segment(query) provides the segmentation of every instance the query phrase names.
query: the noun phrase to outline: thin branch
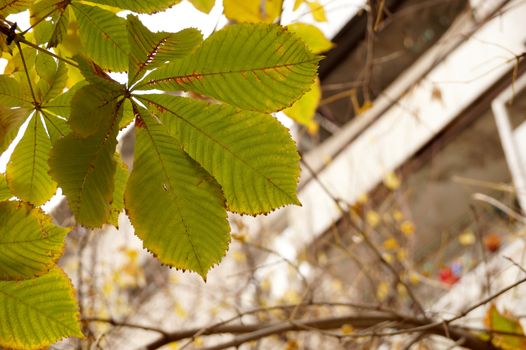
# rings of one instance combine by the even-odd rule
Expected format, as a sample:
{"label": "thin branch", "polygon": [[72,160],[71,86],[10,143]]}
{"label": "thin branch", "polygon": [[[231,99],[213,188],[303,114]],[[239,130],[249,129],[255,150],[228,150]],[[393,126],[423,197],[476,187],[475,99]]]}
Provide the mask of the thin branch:
{"label": "thin branch", "polygon": [[[263,312],[269,312],[275,310],[286,310],[302,308],[325,307],[347,307],[352,309],[365,310],[382,314],[390,315],[393,317],[401,317],[394,311],[386,309],[379,305],[373,305],[349,303],[329,302],[320,301],[318,302],[311,302],[307,304],[301,304],[279,305],[252,309],[244,312],[239,312],[237,315],[225,320],[199,329],[195,329],[181,332],[177,332],[171,333],[158,340],[157,343],[162,344],[159,347],[167,343],[188,338],[195,338],[202,335],[205,335],[221,333],[218,329],[236,320],[242,319],[243,317]],[[155,349],[158,347],[153,347],[151,349]]]}
{"label": "thin branch", "polygon": [[[348,324],[358,329],[372,327],[384,322],[394,322],[388,326],[399,330],[381,333],[376,331],[365,333],[350,334],[346,337],[389,336],[412,333],[426,333],[448,337],[456,341],[464,338],[463,346],[473,349],[497,350],[492,344],[481,340],[469,333],[465,332],[461,326],[452,325],[452,323],[463,318],[476,309],[486,304],[519,285],[526,282],[526,277],[504,288],[469,307],[456,316],[445,320],[431,322],[426,318],[415,318],[398,315],[377,315],[357,316],[355,315],[322,319],[306,320],[296,320],[273,323],[267,323],[247,325],[226,325],[226,323],[250,313],[243,313],[219,324],[204,328],[198,328],[170,333],[147,345],[144,349],[153,350],[172,342],[193,337],[197,334],[206,335],[216,335],[228,333],[241,335],[230,341],[207,348],[202,350],[220,350],[228,347],[237,346],[247,342],[290,331],[303,331],[307,327],[325,330],[339,328],[344,325]],[[260,309],[251,313],[265,311]]]}
{"label": "thin branch", "polygon": [[63,132],[60,129],[53,121],[49,116],[44,110],[40,110],[40,112],[42,115],[46,120],[46,121],[50,123],[62,137],[64,136]]}
{"label": "thin branch", "polygon": [[483,328],[473,327],[458,325],[456,327],[467,331],[492,334],[509,336],[514,337],[526,339],[526,335],[524,333],[520,333],[509,331],[503,331],[491,329]]}
{"label": "thin branch", "polygon": [[[395,279],[397,283],[403,285],[406,290],[409,297],[412,301],[414,305],[422,315],[425,318],[427,318],[424,308],[414,294],[411,287],[403,280],[398,272],[384,257],[378,249],[365,233],[354,222],[352,217],[349,217],[348,223],[362,238],[364,242],[382,264],[388,269]],[[333,201],[343,215],[346,211],[341,204],[343,201],[334,196],[332,193],[324,184],[320,179],[317,174],[302,157],[301,162],[310,173],[312,177],[319,185],[322,189]]]}
{"label": "thin branch", "polygon": [[523,272],[526,273],[526,268],[522,267],[519,263],[516,262],[512,259],[510,257],[504,256],[504,260],[505,259],[509,261],[515,266]]}
{"label": "thin branch", "polygon": [[471,210],[474,218],[475,224],[475,231],[477,239],[477,245],[479,249],[482,258],[483,264],[484,273],[486,281],[486,285],[484,289],[485,289],[486,295],[491,295],[491,278],[490,271],[488,267],[488,256],[484,245],[484,241],[480,223],[480,219],[476,207],[472,205],[470,205]]}
{"label": "thin branch", "polygon": [[46,49],[42,48],[35,44],[28,41],[23,38],[18,38],[18,34],[14,41],[16,41],[22,43],[35,49],[39,51],[49,55],[61,61],[74,67],[79,68],[79,66],[76,62],[58,55],[53,52]]}
{"label": "thin branch", "polygon": [[95,322],[104,323],[112,325],[116,327],[123,327],[128,328],[137,329],[159,333],[164,336],[168,334],[168,333],[158,328],[140,325],[126,322],[118,321],[112,318],[107,319],[103,318],[89,317],[91,318],[83,318],[81,322],[87,323],[91,322]]}
{"label": "thin branch", "polygon": [[447,320],[447,323],[450,323],[460,319],[464,317],[476,309],[490,302],[495,299],[501,295],[514,288],[521,284],[526,282],[526,278],[522,278],[524,279],[519,280],[511,285],[510,285],[491,295],[479,302],[466,309],[460,314],[457,316]]}
{"label": "thin branch", "polygon": [[371,100],[370,92],[371,88],[371,84],[373,73],[374,46],[375,26],[375,13],[374,1],[368,0],[367,23],[367,29],[366,52],[366,65],[364,71],[365,73],[363,89],[364,99],[366,102]]}
{"label": "thin branch", "polygon": [[403,350],[410,350],[412,346],[418,343],[422,340],[428,335],[424,333],[419,333],[410,340],[405,346]]}
{"label": "thin branch", "polygon": [[522,215],[516,212],[501,202],[487,195],[480,193],[477,193],[473,194],[472,198],[479,201],[485,202],[499,209],[505,213],[512,218],[524,224],[526,224],[526,218]]}
{"label": "thin branch", "polygon": [[289,259],[285,257],[277,251],[255,243],[244,241],[239,241],[240,243],[249,247],[253,247],[254,248],[270,254],[274,255],[282,260],[292,268],[296,271],[302,281],[303,284],[306,289],[311,289],[308,282],[306,277],[304,275],[300,270],[299,266]]}
{"label": "thin branch", "polygon": [[[202,350],[220,350],[238,346],[245,343],[267,337],[272,335],[281,334],[291,331],[303,331],[307,328],[314,328],[318,330],[341,328],[344,325],[350,325],[355,328],[368,328],[384,322],[395,322],[390,327],[396,327],[404,330],[396,333],[412,333],[413,326],[428,322],[425,320],[406,318],[397,318],[381,316],[344,316],[308,321],[281,322],[277,324],[272,324],[262,328],[260,324],[256,329],[253,325],[247,325],[242,327],[249,327],[255,330],[249,333],[242,334],[229,341],[211,346],[202,348]],[[449,334],[453,340],[465,339],[464,345],[472,349],[483,350],[497,350],[492,344],[479,339],[462,330],[458,330],[453,327],[449,330]],[[437,335],[446,336],[445,331],[441,324],[428,328],[426,332]],[[348,334],[346,337],[369,337],[371,333],[363,334]],[[383,334],[375,332],[375,336],[385,335]],[[389,331],[386,335],[392,335]],[[146,349],[152,350],[150,347]]]}

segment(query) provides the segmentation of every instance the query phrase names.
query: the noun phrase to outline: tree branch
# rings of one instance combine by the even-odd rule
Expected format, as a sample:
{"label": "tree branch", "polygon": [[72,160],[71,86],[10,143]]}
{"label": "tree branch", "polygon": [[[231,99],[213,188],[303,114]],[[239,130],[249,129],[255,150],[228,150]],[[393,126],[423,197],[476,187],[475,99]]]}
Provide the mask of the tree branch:
{"label": "tree branch", "polygon": [[[349,316],[336,317],[311,320],[297,320],[263,324],[237,325],[225,325],[209,328],[202,332],[199,328],[170,333],[147,345],[144,349],[153,350],[172,342],[191,337],[200,330],[202,335],[237,334],[240,335],[229,341],[208,347],[203,348],[203,350],[220,350],[238,346],[248,342],[291,331],[328,330],[341,328],[345,324],[357,329],[364,329],[373,327],[386,322],[390,323],[389,328],[395,328],[399,331],[373,332],[377,336],[389,336],[408,333],[421,332],[448,337],[455,341],[464,338],[464,346],[472,349],[483,350],[498,350],[491,343],[480,340],[475,336],[455,326],[445,325],[442,321],[430,324],[424,319],[387,315],[373,315],[361,316],[351,315]],[[371,336],[370,332],[364,333],[358,333],[342,336],[343,337],[367,337]]]}
{"label": "tree branch", "polygon": [[[465,331],[465,327],[450,324],[464,317],[474,310],[488,303],[503,294],[521,284],[526,282],[525,277],[486,298],[472,305],[456,316],[445,320],[432,322],[424,318],[414,318],[396,314],[375,313],[368,315],[355,315],[309,320],[293,320],[271,323],[227,325],[228,320],[206,328],[197,328],[174,332],[166,333],[159,339],[145,346],[145,350],[154,350],[171,342],[194,337],[196,334],[205,335],[238,334],[240,335],[229,341],[203,349],[204,350],[220,350],[241,345],[247,342],[290,331],[304,331],[310,329],[324,330],[337,329],[347,324],[357,329],[362,329],[374,327],[386,322],[391,323],[385,328],[396,329],[395,331],[379,332],[367,332],[344,335],[348,337],[390,336],[402,334],[418,333],[437,335],[449,338],[455,341],[463,340],[462,345],[467,348],[479,350],[499,350],[490,342],[484,341],[472,334]],[[245,313],[235,318],[249,314]]]}

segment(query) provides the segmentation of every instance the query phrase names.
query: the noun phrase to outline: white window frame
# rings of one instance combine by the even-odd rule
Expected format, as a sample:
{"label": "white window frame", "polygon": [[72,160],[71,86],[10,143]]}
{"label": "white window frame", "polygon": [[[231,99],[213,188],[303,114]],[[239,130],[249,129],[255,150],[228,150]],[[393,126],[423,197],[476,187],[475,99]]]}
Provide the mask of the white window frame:
{"label": "white window frame", "polygon": [[510,121],[510,117],[507,105],[518,93],[526,89],[526,74],[523,74],[506,89],[497,96],[492,102],[492,108],[504,152],[512,177],[513,182],[518,200],[520,206],[523,214],[526,214],[526,158],[522,154],[526,154],[526,151],[520,152],[517,136],[517,129],[521,127],[526,127],[526,120],[518,127],[513,129]]}

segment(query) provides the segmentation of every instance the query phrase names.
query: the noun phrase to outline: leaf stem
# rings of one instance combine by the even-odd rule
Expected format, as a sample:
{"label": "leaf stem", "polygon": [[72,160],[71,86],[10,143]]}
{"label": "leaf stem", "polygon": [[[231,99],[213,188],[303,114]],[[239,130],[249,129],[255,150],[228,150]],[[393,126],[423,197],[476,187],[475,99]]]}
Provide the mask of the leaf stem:
{"label": "leaf stem", "polygon": [[18,43],[19,42],[20,42],[33,48],[39,51],[49,55],[59,60],[76,68],[79,68],[79,66],[76,62],[71,60],[64,57],[62,57],[46,49],[44,49],[35,44],[28,41],[23,38],[19,38],[19,35],[17,35],[14,41]]}
{"label": "leaf stem", "polygon": [[56,10],[54,7],[53,9],[39,19],[28,28],[20,33],[22,35],[24,35],[32,29],[39,24],[49,16]]}
{"label": "leaf stem", "polygon": [[8,38],[9,38],[20,48],[19,43],[22,43],[35,49],[39,51],[49,55],[74,67],[79,68],[78,64],[74,61],[58,55],[49,50],[44,49],[33,43],[26,40],[23,35],[26,32],[15,34],[13,35],[11,28],[7,26],[3,23],[0,23],[0,33],[4,34]]}
{"label": "leaf stem", "polygon": [[34,106],[38,109],[39,103],[40,102],[37,102],[36,98],[28,71],[28,68],[19,42],[15,40],[15,43],[19,51],[24,68],[24,72],[27,79],[27,80],[32,97]]}

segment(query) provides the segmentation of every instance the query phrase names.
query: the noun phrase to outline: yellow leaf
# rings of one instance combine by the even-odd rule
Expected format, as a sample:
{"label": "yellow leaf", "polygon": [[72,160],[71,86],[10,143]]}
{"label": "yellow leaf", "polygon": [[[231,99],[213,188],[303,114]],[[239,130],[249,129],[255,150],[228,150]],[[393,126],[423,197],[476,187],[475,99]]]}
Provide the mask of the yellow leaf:
{"label": "yellow leaf", "polygon": [[112,293],[114,288],[114,283],[108,281],[104,283],[102,290],[105,297],[109,297]]}
{"label": "yellow leaf", "polygon": [[175,306],[174,307],[174,311],[177,316],[181,318],[186,318],[188,315],[187,311],[185,309],[180,303],[176,302]]}
{"label": "yellow leaf", "polygon": [[212,306],[209,311],[210,315],[215,318],[218,314],[219,312],[219,308],[216,306]]}
{"label": "yellow leaf", "polygon": [[476,238],[474,234],[470,229],[466,230],[458,236],[458,239],[460,244],[465,246],[474,244],[476,240]]}
{"label": "yellow leaf", "polygon": [[118,250],[126,256],[128,257],[130,263],[136,263],[137,261],[139,252],[137,250],[130,248],[124,247],[122,247]]}
{"label": "yellow leaf", "polygon": [[407,295],[407,290],[403,284],[399,283],[397,285],[397,291],[400,297],[406,297]]}
{"label": "yellow leaf", "polygon": [[399,221],[403,220],[404,216],[402,212],[399,210],[394,210],[392,213],[393,218],[397,221]]}
{"label": "yellow leaf", "polygon": [[343,324],[345,325],[342,325],[341,330],[340,328],[342,334],[344,335],[348,335],[352,333],[354,330],[354,329],[351,325],[347,324]]}
{"label": "yellow leaf", "polygon": [[246,236],[245,234],[237,233],[232,233],[232,237],[233,239],[241,242],[245,242],[246,240]]}
{"label": "yellow leaf", "polygon": [[239,251],[234,251],[232,254],[233,259],[237,262],[244,262],[246,260],[246,256],[243,252]]}
{"label": "yellow leaf", "polygon": [[312,15],[315,21],[320,22],[326,22],[327,20],[324,8],[322,4],[321,4],[317,1],[308,1],[306,2],[310,9]]}
{"label": "yellow leaf", "polygon": [[389,293],[389,286],[387,282],[380,282],[377,288],[377,293],[376,291],[377,297],[380,301],[384,301],[387,297]]}
{"label": "yellow leaf", "polygon": [[198,10],[207,14],[211,11],[214,6],[215,2],[215,0],[189,0],[190,3]]}
{"label": "yellow leaf", "polygon": [[334,280],[331,284],[332,289],[336,291],[342,291],[343,289],[343,285],[341,281],[339,280]]}
{"label": "yellow leaf", "polygon": [[202,347],[204,343],[203,338],[201,337],[196,337],[193,342],[193,343],[195,346],[196,347]]}
{"label": "yellow leaf", "polygon": [[169,276],[169,279],[170,283],[174,284],[178,284],[180,280],[179,281],[179,276],[177,274],[173,273],[172,272]]}
{"label": "yellow leaf", "polygon": [[370,210],[372,211],[368,211],[366,215],[366,220],[369,225],[374,228],[380,223],[380,217],[377,212]]}
{"label": "yellow leaf", "polygon": [[317,257],[318,263],[321,265],[326,265],[328,263],[328,259],[326,254],[324,253],[320,253]]}
{"label": "yellow leaf", "polygon": [[420,283],[420,277],[417,273],[413,272],[410,272],[409,275],[409,282],[414,285]]}
{"label": "yellow leaf", "polygon": [[406,249],[402,248],[400,248],[397,252],[396,254],[399,261],[403,262],[407,260],[407,256],[408,254]]}
{"label": "yellow leaf", "polygon": [[391,190],[395,190],[399,188],[401,184],[401,180],[399,178],[393,171],[387,173],[384,177],[383,182],[386,187]]}
{"label": "yellow leaf", "polygon": [[224,0],[223,3],[225,16],[229,19],[241,23],[245,22],[254,23],[262,22],[265,23],[272,23],[277,17],[281,15],[283,0],[266,0],[264,8],[261,5],[261,1],[233,0]]}
{"label": "yellow leaf", "polygon": [[307,130],[310,136],[311,135],[315,135],[318,133],[319,129],[319,125],[316,121],[312,120],[307,126]]}
{"label": "yellow leaf", "polygon": [[367,203],[368,199],[368,197],[366,193],[362,193],[362,194],[358,196],[357,201],[358,203],[363,204]]}
{"label": "yellow leaf", "polygon": [[296,11],[299,7],[304,1],[305,0],[295,0],[294,7],[293,6],[293,11]]}
{"label": "yellow leaf", "polygon": [[508,312],[500,313],[495,305],[492,303],[486,313],[484,321],[485,325],[492,330],[496,331],[513,333],[519,336],[500,334],[493,334],[492,343],[496,346],[504,350],[526,349],[526,340],[524,337],[524,331],[519,320]]}
{"label": "yellow leaf", "polygon": [[304,125],[308,127],[312,124],[315,114],[317,108],[321,97],[321,92],[319,82],[317,78],[310,90],[306,93],[290,107],[283,110],[286,115],[300,124]]}
{"label": "yellow leaf", "polygon": [[400,247],[396,239],[394,238],[389,238],[383,242],[383,247],[387,250],[395,250],[399,248]]}
{"label": "yellow leaf", "polygon": [[406,220],[402,222],[400,226],[400,231],[404,234],[408,236],[414,234],[415,230],[415,226],[414,226],[413,222],[409,221],[410,220]]}
{"label": "yellow leaf", "polygon": [[392,255],[388,253],[383,253],[382,256],[387,263],[392,263],[393,261],[394,260]]}
{"label": "yellow leaf", "polygon": [[300,302],[301,300],[301,298],[295,290],[289,290],[287,291],[286,291],[284,296],[283,297],[284,301],[291,304],[296,304]]}
{"label": "yellow leaf", "polygon": [[266,278],[261,281],[260,282],[260,288],[264,291],[269,291],[271,287],[271,281],[267,278]]}
{"label": "yellow leaf", "polygon": [[292,339],[290,339],[289,341],[288,339],[286,346],[285,345],[285,350],[297,350],[299,349],[299,345],[297,341]]}
{"label": "yellow leaf", "polygon": [[356,113],[357,115],[361,115],[362,114],[373,107],[373,105],[372,101],[368,100],[367,100],[357,109]]}
{"label": "yellow leaf", "polygon": [[297,35],[306,43],[308,47],[312,52],[318,54],[330,50],[334,45],[330,40],[326,38],[322,31],[317,27],[313,25],[304,23],[294,23],[287,26],[287,29]]}

